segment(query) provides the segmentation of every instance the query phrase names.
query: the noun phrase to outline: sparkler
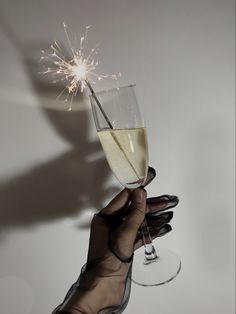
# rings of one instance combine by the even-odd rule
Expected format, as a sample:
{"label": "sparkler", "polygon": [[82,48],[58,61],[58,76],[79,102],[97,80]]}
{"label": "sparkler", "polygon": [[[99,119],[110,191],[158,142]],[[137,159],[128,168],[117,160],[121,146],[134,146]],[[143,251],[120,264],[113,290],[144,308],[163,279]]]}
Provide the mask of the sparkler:
{"label": "sparkler", "polygon": [[[56,41],[51,46],[52,51],[50,54],[46,54],[43,50],[41,59],[47,59],[52,62],[53,66],[52,67],[48,67],[44,74],[51,73],[55,75],[58,80],[66,82],[66,86],[59,95],[58,97],[67,90],[69,94],[72,94],[69,110],[72,110],[72,101],[79,89],[82,93],[86,86],[88,87],[90,91],[110,129],[114,129],[114,128],[103,108],[95,92],[92,87],[91,82],[95,84],[95,80],[99,81],[105,78],[111,78],[117,80],[117,75],[114,74],[110,75],[107,74],[99,75],[95,72],[100,62],[96,59],[98,45],[92,48],[87,57],[85,54],[85,50],[88,31],[91,26],[86,27],[85,35],[81,37],[79,50],[76,50],[73,46],[65,23],[63,23],[64,28],[68,43],[70,48],[71,56],[69,59],[66,58],[61,47]],[[140,179],[135,169],[119,141],[113,133],[111,133],[114,140],[132,168],[138,179]],[[118,76],[121,76],[120,72]],[[56,84],[57,80],[54,81]]]}
{"label": "sparkler", "polygon": [[[110,128],[113,128],[112,125],[103,109],[101,104],[98,99],[92,87],[91,83],[95,84],[96,82],[106,78],[111,78],[117,80],[117,75],[102,74],[100,75],[95,72],[99,64],[99,62],[96,58],[98,51],[98,45],[91,49],[86,57],[85,51],[87,40],[88,32],[91,26],[87,26],[85,32],[84,36],[80,37],[80,43],[78,51],[73,46],[67,29],[67,25],[63,23],[64,28],[68,44],[69,44],[70,52],[71,56],[68,58],[64,55],[61,47],[56,40],[51,46],[51,53],[46,53],[43,49],[41,60],[46,59],[52,63],[52,67],[48,67],[43,74],[52,73],[55,78],[54,83],[61,81],[65,82],[66,86],[58,96],[59,98],[66,90],[71,96],[69,111],[72,109],[72,103],[73,99],[76,95],[79,90],[82,92],[87,86],[92,94]],[[120,72],[118,76],[121,76]]]}

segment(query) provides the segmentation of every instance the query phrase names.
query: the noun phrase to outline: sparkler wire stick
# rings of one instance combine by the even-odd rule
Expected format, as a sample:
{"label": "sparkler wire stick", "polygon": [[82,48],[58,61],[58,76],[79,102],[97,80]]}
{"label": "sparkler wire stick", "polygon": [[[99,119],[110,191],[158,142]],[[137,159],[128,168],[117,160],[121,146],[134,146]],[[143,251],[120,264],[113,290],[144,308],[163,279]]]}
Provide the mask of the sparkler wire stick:
{"label": "sparkler wire stick", "polygon": [[90,83],[87,79],[85,81],[94,99],[106,121],[110,129],[114,129],[111,122],[110,121],[101,104],[97,97],[97,96]]}

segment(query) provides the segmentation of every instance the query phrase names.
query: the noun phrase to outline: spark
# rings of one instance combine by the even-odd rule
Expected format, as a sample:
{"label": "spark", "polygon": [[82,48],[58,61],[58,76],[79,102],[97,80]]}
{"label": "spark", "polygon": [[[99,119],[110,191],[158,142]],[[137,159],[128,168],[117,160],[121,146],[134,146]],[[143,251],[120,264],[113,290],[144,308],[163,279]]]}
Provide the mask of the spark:
{"label": "spark", "polygon": [[[65,92],[67,91],[67,94],[71,95],[71,104],[78,91],[83,92],[87,85],[87,82],[91,83],[96,84],[96,82],[106,78],[111,78],[117,81],[118,77],[120,77],[122,73],[109,75],[110,74],[99,74],[96,72],[99,62],[97,58],[98,50],[99,45],[97,45],[89,51],[89,52],[86,56],[87,42],[88,32],[92,25],[86,26],[85,33],[80,39],[79,49],[74,48],[71,38],[69,34],[67,25],[63,23],[65,33],[70,52],[70,56],[68,57],[65,55],[62,48],[56,40],[51,46],[49,53],[42,51],[42,55],[41,60],[45,59],[52,64],[50,67],[47,67],[43,74],[47,74],[51,73],[54,77],[53,82],[54,83],[61,81],[65,83],[65,87],[62,91],[58,96],[59,97]],[[69,110],[71,110],[71,105],[70,106]]]}

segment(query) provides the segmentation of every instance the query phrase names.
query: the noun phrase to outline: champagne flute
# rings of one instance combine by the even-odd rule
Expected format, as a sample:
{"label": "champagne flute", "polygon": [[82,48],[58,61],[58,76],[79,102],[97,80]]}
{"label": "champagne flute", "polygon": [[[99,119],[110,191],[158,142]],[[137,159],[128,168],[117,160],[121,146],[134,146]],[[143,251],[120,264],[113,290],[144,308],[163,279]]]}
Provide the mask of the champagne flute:
{"label": "champagne flute", "polygon": [[[148,168],[148,151],[147,134],[144,122],[138,106],[135,90],[135,84],[123,87],[110,89],[96,93],[96,95],[90,87],[91,92],[90,99],[93,115],[99,138],[108,162],[111,169],[118,180],[125,188],[132,189],[138,188],[144,184],[147,176]],[[145,219],[141,229],[145,250],[145,254],[143,254],[143,248],[139,249],[135,252],[133,264],[132,276],[132,280],[136,283],[143,286],[154,286],[163,284],[175,278],[179,272],[181,267],[181,263],[178,257],[170,251],[164,250],[158,250],[157,254],[153,245],[146,221]]]}

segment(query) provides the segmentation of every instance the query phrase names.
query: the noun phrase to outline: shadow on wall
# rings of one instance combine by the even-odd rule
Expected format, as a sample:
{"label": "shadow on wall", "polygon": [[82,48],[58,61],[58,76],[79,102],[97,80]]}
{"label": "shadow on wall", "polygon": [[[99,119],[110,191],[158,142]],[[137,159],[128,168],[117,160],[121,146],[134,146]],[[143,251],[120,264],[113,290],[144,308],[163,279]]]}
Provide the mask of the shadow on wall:
{"label": "shadow on wall", "polygon": [[62,100],[55,100],[64,86],[52,85],[47,76],[39,76],[39,72],[42,68],[38,61],[43,45],[38,43],[30,47],[19,47],[26,70],[29,75],[45,116],[55,129],[60,136],[71,145],[71,149],[62,155],[58,156],[45,164],[40,165],[29,172],[14,178],[6,182],[0,182],[0,229],[12,226],[26,226],[42,222],[61,218],[76,215],[82,210],[88,208],[101,208],[103,204],[103,200],[109,195],[117,192],[117,187],[106,188],[106,183],[109,178],[111,173],[103,154],[102,149],[98,140],[91,141],[89,138],[90,121],[88,108],[85,103],[89,100],[84,95],[78,94],[74,102],[72,111],[68,111],[68,105]]}

